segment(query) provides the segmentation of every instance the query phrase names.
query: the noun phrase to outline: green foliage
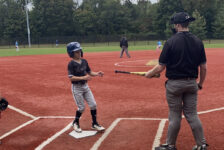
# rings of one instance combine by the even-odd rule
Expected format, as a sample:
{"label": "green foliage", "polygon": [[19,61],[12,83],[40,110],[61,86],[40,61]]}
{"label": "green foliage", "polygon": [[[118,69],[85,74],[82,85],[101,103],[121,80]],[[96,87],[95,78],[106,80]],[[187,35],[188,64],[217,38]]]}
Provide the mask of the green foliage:
{"label": "green foliage", "polygon": [[[219,39],[223,39],[224,37],[224,7],[221,7],[218,11],[217,15],[215,17],[215,22],[213,23],[214,29],[214,37]],[[224,6],[223,4],[222,2],[222,6]]]}
{"label": "green foliage", "polygon": [[[171,35],[170,26],[169,22],[172,15],[176,12],[186,11],[191,15],[195,15],[196,9],[202,18],[202,22],[196,22],[192,24],[193,28],[192,31],[202,38],[223,38],[223,19],[222,21],[223,16],[224,0],[161,0],[157,3],[153,4],[148,0],[137,0],[137,4],[132,2],[131,0],[85,0],[79,5],[76,0],[32,0],[34,7],[29,13],[29,17],[31,34],[31,40],[37,40],[42,37],[48,37],[52,38],[68,36],[77,36],[83,38],[88,37],[99,37],[104,36],[104,37],[112,35],[115,37],[119,37],[125,35],[133,35],[136,37],[139,35],[143,35],[146,37],[163,38],[164,40]],[[27,35],[26,20],[25,9],[24,11],[25,0],[0,0],[0,39],[7,41],[14,41],[19,38],[19,42],[26,41]],[[198,27],[194,24],[198,23]],[[93,42],[96,38],[92,38]]]}
{"label": "green foliage", "polygon": [[191,32],[197,36],[201,39],[205,39],[206,37],[206,22],[204,17],[200,15],[200,13],[196,10],[194,11],[192,16],[196,19],[194,22],[191,22],[189,27]]}
{"label": "green foliage", "polygon": [[156,31],[157,29],[157,33],[165,37],[165,31],[167,27],[167,21],[170,21],[171,16],[176,12],[180,12],[183,11],[183,8],[181,0],[160,0],[156,16],[157,14],[157,20],[155,21],[157,26]]}
{"label": "green foliage", "polygon": [[31,27],[31,34],[35,36],[55,36],[72,35],[74,32],[73,24],[74,26],[73,17],[73,12],[74,4],[72,0],[62,0],[64,1],[58,0],[33,0],[34,8],[32,12],[31,13],[30,21]]}
{"label": "green foliage", "polygon": [[0,25],[1,29],[0,30],[0,37],[7,39],[15,39],[18,37],[26,38],[25,37],[26,29],[25,12],[22,6],[21,5],[20,0],[17,1],[13,0],[1,0],[0,3],[0,13],[1,11],[0,18]]}

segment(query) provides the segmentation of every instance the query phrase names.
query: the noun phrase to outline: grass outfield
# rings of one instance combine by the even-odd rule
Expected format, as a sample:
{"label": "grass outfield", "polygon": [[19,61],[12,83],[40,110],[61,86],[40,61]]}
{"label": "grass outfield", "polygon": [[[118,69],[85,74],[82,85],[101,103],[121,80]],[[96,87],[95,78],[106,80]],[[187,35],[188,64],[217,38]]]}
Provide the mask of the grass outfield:
{"label": "grass outfield", "polygon": [[[7,49],[0,49],[0,57],[11,56],[31,55],[37,55],[56,54],[61,54],[66,53],[66,45],[61,45],[60,47],[56,48],[49,47],[41,48],[20,48],[20,51],[18,52],[17,53],[15,48]],[[85,52],[99,52],[116,51],[120,51],[120,47],[119,46],[111,45],[96,45],[94,46],[82,44],[83,50]],[[130,45],[129,48],[130,51],[135,50],[155,50],[156,48],[156,44],[150,45],[144,44],[146,45]],[[210,44],[206,42],[205,42],[205,48],[224,48],[224,43]],[[33,47],[35,47],[34,45]]]}

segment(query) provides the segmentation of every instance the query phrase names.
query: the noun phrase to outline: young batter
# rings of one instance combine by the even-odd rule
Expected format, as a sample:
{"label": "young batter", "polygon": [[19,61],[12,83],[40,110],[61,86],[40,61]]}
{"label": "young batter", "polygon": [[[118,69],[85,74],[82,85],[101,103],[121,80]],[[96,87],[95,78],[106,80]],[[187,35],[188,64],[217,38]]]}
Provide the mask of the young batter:
{"label": "young batter", "polygon": [[97,119],[97,115],[96,102],[90,88],[89,87],[87,83],[87,81],[91,79],[92,76],[99,76],[101,77],[105,74],[101,71],[97,72],[92,72],[88,64],[87,60],[81,58],[83,55],[82,49],[79,43],[77,42],[72,42],[67,45],[67,49],[68,55],[73,59],[69,62],[68,67],[68,76],[72,84],[72,93],[75,101],[78,108],[75,119],[73,123],[73,127],[76,132],[82,132],[82,130],[80,127],[79,120],[81,116],[85,109],[84,99],[87,103],[90,108],[91,112],[92,120],[92,129],[94,129],[100,131],[102,131],[106,129],[98,124]]}

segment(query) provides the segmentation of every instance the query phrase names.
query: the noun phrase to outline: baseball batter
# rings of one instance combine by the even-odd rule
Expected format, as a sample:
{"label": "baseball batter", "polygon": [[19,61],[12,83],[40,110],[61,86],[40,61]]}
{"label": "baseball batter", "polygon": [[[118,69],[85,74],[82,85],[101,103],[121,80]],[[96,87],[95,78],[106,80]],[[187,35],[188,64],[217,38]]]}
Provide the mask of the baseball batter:
{"label": "baseball batter", "polygon": [[94,129],[100,131],[102,131],[106,129],[100,125],[97,121],[97,111],[96,102],[90,88],[89,87],[87,83],[93,76],[99,76],[101,77],[105,74],[101,71],[97,72],[92,72],[88,64],[87,60],[81,58],[83,55],[82,49],[79,43],[77,42],[72,42],[67,45],[67,49],[68,55],[73,59],[69,62],[68,67],[68,76],[72,84],[72,93],[76,104],[78,108],[75,119],[73,123],[73,127],[76,132],[82,132],[79,121],[80,118],[85,109],[85,105],[84,101],[85,99],[87,103],[90,108],[91,112],[92,120],[92,129]]}

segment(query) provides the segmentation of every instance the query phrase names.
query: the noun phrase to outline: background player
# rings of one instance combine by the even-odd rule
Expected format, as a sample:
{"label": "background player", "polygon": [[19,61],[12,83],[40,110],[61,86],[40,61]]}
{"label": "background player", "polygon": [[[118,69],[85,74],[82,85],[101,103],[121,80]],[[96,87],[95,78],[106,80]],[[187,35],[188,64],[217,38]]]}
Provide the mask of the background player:
{"label": "background player", "polygon": [[128,58],[130,58],[130,54],[128,52],[128,42],[126,37],[123,37],[120,42],[121,51],[120,55],[120,57],[121,59],[125,50],[125,52]]}
{"label": "background player", "polygon": [[15,43],[16,50],[18,53],[19,49],[19,45],[17,40]]}
{"label": "background player", "polygon": [[162,46],[162,42],[159,40],[157,43],[157,50],[161,50],[160,49]]}
{"label": "background player", "polygon": [[81,58],[83,55],[82,49],[79,43],[77,42],[72,42],[67,45],[67,49],[68,55],[73,59],[69,62],[68,67],[68,77],[69,77],[72,84],[72,93],[74,97],[74,99],[78,108],[75,119],[73,123],[73,127],[76,132],[82,132],[82,130],[79,123],[79,120],[81,116],[85,109],[85,105],[84,101],[85,99],[87,103],[90,108],[92,119],[92,129],[94,129],[100,131],[102,131],[106,129],[98,124],[97,119],[97,115],[96,102],[90,88],[89,87],[87,83],[87,81],[91,79],[92,76],[99,76],[101,77],[105,74],[101,71],[97,72],[92,72],[88,64],[87,60]]}

